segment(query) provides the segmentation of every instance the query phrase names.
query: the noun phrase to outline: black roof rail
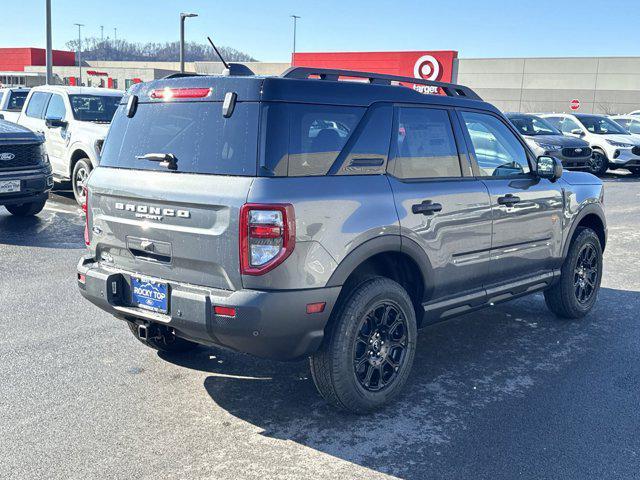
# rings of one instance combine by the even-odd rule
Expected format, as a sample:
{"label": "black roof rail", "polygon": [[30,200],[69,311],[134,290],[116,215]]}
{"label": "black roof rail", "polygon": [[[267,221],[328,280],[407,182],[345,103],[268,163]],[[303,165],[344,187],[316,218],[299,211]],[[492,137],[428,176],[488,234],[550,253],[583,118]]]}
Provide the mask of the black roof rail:
{"label": "black roof rail", "polygon": [[347,77],[367,79],[369,83],[373,84],[392,85],[392,82],[398,82],[416,84],[438,87],[442,89],[447,96],[465,98],[475,100],[482,100],[480,96],[470,88],[465,86],[451,83],[441,82],[417,78],[357,71],[347,70],[306,67],[291,67],[281,74],[281,78],[298,79],[309,79],[310,76],[317,76],[320,80],[339,81],[339,77]]}

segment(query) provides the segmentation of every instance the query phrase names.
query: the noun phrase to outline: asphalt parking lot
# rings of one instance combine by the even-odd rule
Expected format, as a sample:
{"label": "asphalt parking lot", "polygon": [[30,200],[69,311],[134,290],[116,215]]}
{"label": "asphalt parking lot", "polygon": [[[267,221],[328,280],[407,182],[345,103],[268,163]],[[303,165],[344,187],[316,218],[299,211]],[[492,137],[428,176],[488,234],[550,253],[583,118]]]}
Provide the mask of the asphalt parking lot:
{"label": "asphalt parking lot", "polygon": [[609,227],[603,286],[595,310],[583,321],[560,321],[546,311],[541,294],[499,306],[422,330],[411,380],[401,400],[375,415],[360,417],[342,414],[325,405],[315,391],[306,362],[276,363],[213,348],[200,348],[195,355],[168,358],[140,345],[123,324],[84,301],[76,289],[75,268],[83,249],[83,217],[68,193],[58,191],[38,218],[17,220],[0,207],[0,364],[2,391],[0,398],[0,478],[160,478],[164,479],[231,478],[316,478],[545,479],[637,479],[640,466],[640,282],[638,254],[640,243],[640,180],[613,172],[606,179],[606,205]]}

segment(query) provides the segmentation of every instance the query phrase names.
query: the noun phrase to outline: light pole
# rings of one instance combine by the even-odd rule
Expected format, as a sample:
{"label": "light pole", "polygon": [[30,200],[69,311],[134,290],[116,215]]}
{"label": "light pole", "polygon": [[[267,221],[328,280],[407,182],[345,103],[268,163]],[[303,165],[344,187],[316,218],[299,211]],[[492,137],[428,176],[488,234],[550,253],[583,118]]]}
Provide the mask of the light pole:
{"label": "light pole", "polygon": [[84,24],[75,23],[74,25],[78,26],[78,54],[79,76],[79,86],[82,86],[82,67],[81,46],[81,27],[85,26],[84,25]]}
{"label": "light pole", "polygon": [[117,42],[117,27],[114,27],[114,42]]}
{"label": "light pole", "polygon": [[52,42],[51,19],[51,0],[46,0],[46,84],[49,85],[53,83],[52,60]]}
{"label": "light pole", "polygon": [[104,42],[104,26],[102,25],[100,26],[101,32],[101,42]]}
{"label": "light pole", "polygon": [[295,56],[296,50],[296,36],[297,24],[297,20],[301,18],[300,16],[294,15],[290,15],[290,16],[293,20],[293,53]]}
{"label": "light pole", "polygon": [[184,65],[184,58],[185,54],[184,49],[185,49],[184,34],[184,27],[185,19],[189,17],[196,17],[199,15],[192,13],[180,13],[180,70],[181,74],[185,72]]}

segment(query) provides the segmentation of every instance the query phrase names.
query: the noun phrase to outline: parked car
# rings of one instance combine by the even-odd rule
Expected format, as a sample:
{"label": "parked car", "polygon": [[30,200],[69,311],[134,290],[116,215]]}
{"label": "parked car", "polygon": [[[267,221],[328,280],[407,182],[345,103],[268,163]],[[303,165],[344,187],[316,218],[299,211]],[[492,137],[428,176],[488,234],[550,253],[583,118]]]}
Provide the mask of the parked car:
{"label": "parked car", "polygon": [[609,117],[619,125],[630,133],[640,138],[640,115],[620,115]]}
{"label": "parked car", "polygon": [[100,152],[112,118],[123,94],[122,91],[105,89],[69,86],[42,86],[31,89],[17,123],[45,135],[45,145],[52,167],[55,181],[71,181],[74,196],[79,204],[84,203],[83,188],[89,173],[99,164]]}
{"label": "parked car", "polygon": [[603,115],[587,114],[546,114],[541,116],[547,120],[566,135],[581,138],[588,141],[593,151],[591,164],[593,173],[597,175],[602,175],[609,169],[626,168],[634,175],[640,175],[640,141],[611,119]]}
{"label": "parked car", "polygon": [[0,120],[0,206],[4,206],[11,214],[18,216],[29,216],[37,214],[43,209],[48,198],[48,194],[53,185],[51,168],[43,147],[44,138],[23,127],[11,122]]}
{"label": "parked car", "polygon": [[636,110],[631,112],[627,115],[640,116],[640,110]]}
{"label": "parked car", "polygon": [[21,110],[29,91],[29,88],[0,88],[0,119],[2,119],[13,122],[17,122]]}
{"label": "parked car", "polygon": [[507,113],[506,116],[525,139],[529,145],[538,156],[545,155],[559,158],[565,168],[574,169],[591,169],[590,163],[592,155],[592,151],[587,142],[582,139],[564,136],[558,129],[542,118],[532,114],[516,113]]}
{"label": "parked car", "polygon": [[[602,274],[602,252],[606,244],[606,225],[602,202],[603,182],[586,172],[564,172],[558,158],[537,157],[501,112],[464,86],[438,84],[447,95],[425,95],[397,83],[435,85],[428,80],[372,74],[294,67],[279,77],[231,76],[186,76],[135,85],[122,100],[106,140],[100,165],[87,181],[86,254],[78,263],[78,287],[85,298],[123,321],[140,342],[169,354],[193,350],[198,344],[222,346],[266,358],[285,360],[310,357],[311,376],[324,399],[342,409],[362,413],[382,406],[398,395],[408,378],[417,345],[417,328],[533,292],[544,291],[548,307],[562,318],[584,317],[595,304]],[[340,80],[340,75],[365,79],[367,83]],[[348,131],[343,138],[333,125]],[[319,123],[329,126],[316,132]]]}

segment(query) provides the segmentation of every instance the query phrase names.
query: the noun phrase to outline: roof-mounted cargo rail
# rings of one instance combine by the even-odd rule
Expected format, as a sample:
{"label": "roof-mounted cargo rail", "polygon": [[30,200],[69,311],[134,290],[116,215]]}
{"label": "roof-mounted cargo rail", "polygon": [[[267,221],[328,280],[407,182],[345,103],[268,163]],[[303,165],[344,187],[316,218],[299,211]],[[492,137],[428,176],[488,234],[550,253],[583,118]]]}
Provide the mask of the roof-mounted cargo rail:
{"label": "roof-mounted cargo rail", "polygon": [[393,82],[400,83],[407,83],[438,87],[448,96],[465,98],[475,100],[482,100],[480,96],[470,88],[465,86],[451,83],[441,82],[417,78],[348,70],[316,68],[308,67],[291,67],[284,72],[281,76],[282,78],[297,79],[308,79],[311,77],[319,77],[316,79],[331,81],[339,81],[340,77],[359,78],[366,79],[370,84],[392,85]]}

